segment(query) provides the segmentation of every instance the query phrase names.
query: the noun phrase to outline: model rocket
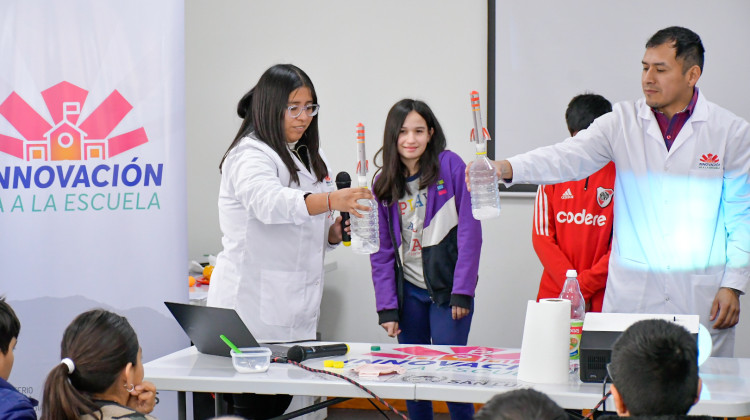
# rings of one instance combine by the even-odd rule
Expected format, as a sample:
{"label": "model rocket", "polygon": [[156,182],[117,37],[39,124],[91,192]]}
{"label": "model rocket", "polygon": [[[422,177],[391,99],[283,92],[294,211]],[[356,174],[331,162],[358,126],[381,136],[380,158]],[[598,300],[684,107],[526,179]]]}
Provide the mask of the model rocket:
{"label": "model rocket", "polygon": [[365,141],[365,129],[363,123],[358,123],[356,127],[356,134],[358,161],[356,169],[359,187],[367,187],[367,182],[368,162],[366,158]]}
{"label": "model rocket", "polygon": [[470,140],[475,142],[478,150],[481,145],[486,153],[486,141],[491,140],[491,138],[487,130],[483,127],[480,105],[479,95],[477,91],[471,91],[471,104],[474,122],[474,127],[471,131]]}

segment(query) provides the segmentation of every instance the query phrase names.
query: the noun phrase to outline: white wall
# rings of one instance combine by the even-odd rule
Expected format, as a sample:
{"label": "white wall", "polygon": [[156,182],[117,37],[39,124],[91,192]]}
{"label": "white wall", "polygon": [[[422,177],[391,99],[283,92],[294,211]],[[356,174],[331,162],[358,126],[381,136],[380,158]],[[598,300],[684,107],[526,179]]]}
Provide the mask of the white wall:
{"label": "white wall", "polygon": [[[345,169],[353,174],[355,155],[355,126],[359,121],[366,125],[369,160],[381,144],[385,117],[392,104],[404,97],[422,98],[432,107],[447,134],[449,147],[468,161],[474,150],[467,138],[472,124],[469,105],[469,92],[476,89],[486,99],[486,56],[487,10],[485,0],[458,1],[434,0],[327,1],[187,0],[186,5],[186,56],[189,254],[193,258],[221,251],[216,204],[219,180],[218,163],[241,123],[235,113],[236,103],[270,65],[290,61],[305,70],[314,82],[321,107],[320,122],[322,145],[329,158],[334,173]],[[520,347],[526,301],[535,297],[542,268],[532,249],[530,237],[533,198],[502,197],[502,217],[483,223],[484,239],[474,319],[469,344]],[[324,340],[390,342],[377,323],[368,259],[342,247],[327,255],[327,263],[335,262],[337,268],[327,275],[320,328]],[[750,357],[750,346],[740,344],[750,335],[750,319],[744,314],[736,354]],[[563,108],[551,123],[564,132]]]}
{"label": "white wall", "polygon": [[497,0],[496,23],[497,133],[500,150],[509,156],[562,140],[567,133],[563,112],[572,97],[587,90],[603,95],[613,102],[636,99],[642,96],[640,80],[645,43],[657,30],[674,25],[687,27],[699,34],[706,49],[704,71],[697,85],[709,100],[732,111],[743,118],[750,119],[750,54],[745,53],[750,35],[750,26],[746,23],[750,14],[750,2],[743,0],[728,0],[717,2],[694,0],[635,0],[615,2],[603,2],[599,0],[580,0],[552,3],[540,8],[538,2]]}
{"label": "white wall", "polygon": [[380,147],[385,117],[390,107],[405,96],[422,99],[430,104],[443,126],[452,149],[468,159],[474,151],[467,138],[472,123],[469,105],[469,92],[476,89],[486,97],[486,5],[484,1],[458,2],[421,0],[408,2],[392,0],[369,2],[334,0],[323,2],[300,1],[191,0],[186,2],[186,49],[187,129],[189,180],[189,249],[191,257],[220,249],[216,202],[219,181],[218,162],[237,131],[240,121],[235,112],[237,102],[267,68],[276,63],[291,62],[306,71],[315,85],[322,108],[319,117],[322,145],[336,173],[341,170],[355,171],[355,125],[361,121],[366,126],[369,157]]}

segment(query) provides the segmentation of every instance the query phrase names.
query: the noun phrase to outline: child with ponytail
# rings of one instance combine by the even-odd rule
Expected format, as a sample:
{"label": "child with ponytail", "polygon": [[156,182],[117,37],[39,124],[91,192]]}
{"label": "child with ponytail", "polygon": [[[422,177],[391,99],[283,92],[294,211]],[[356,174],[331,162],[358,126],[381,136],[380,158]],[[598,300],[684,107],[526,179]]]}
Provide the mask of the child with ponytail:
{"label": "child with ponytail", "polygon": [[147,414],[153,410],[156,401],[156,388],[152,383],[143,381],[144,373],[141,350],[136,334],[126,318],[102,309],[96,309],[81,314],[66,328],[61,345],[61,362],[49,372],[45,385],[42,408],[42,420],[66,420],[155,419]]}

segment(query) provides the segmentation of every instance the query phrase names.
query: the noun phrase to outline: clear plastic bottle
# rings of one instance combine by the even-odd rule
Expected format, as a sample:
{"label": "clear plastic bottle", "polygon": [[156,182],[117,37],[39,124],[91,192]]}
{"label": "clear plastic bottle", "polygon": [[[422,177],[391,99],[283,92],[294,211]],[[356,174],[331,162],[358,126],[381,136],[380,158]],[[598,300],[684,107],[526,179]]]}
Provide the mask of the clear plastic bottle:
{"label": "clear plastic bottle", "polygon": [[571,269],[566,271],[566,280],[560,295],[560,299],[565,299],[571,301],[570,324],[570,373],[577,373],[580,363],[580,356],[579,349],[582,332],[582,328],[585,315],[585,301],[580,289],[579,283],[578,283],[576,270]]}
{"label": "clear plastic bottle", "polygon": [[477,143],[477,157],[469,168],[469,178],[471,189],[471,195],[472,215],[477,220],[483,220],[493,218],[500,215],[500,203],[497,177],[495,167],[486,156],[486,143],[481,144]]}
{"label": "clear plastic bottle", "polygon": [[498,182],[495,167],[487,157],[487,142],[490,138],[489,133],[482,126],[479,95],[477,91],[471,91],[471,100],[474,128],[471,133],[471,139],[475,142],[476,152],[476,158],[469,168],[469,181],[471,189],[472,216],[477,220],[491,219],[500,215],[500,204]]}
{"label": "clear plastic bottle", "polygon": [[371,254],[377,252],[380,246],[379,241],[379,230],[377,202],[373,199],[359,199],[358,204],[364,205],[370,207],[372,211],[359,211],[363,216],[361,219],[353,215],[350,217],[351,227],[351,247],[353,251],[362,254]]}
{"label": "clear plastic bottle", "polygon": [[[379,228],[377,202],[373,199],[361,199],[356,202],[362,205],[370,207],[370,211],[358,211],[363,215],[362,219],[350,214],[351,238],[351,247],[354,252],[362,254],[371,254],[376,252],[380,249],[379,236]],[[358,157],[357,174],[358,186],[362,188],[368,188],[367,177],[368,163],[366,158],[365,147],[365,129],[363,124],[359,123],[356,128],[357,136],[357,151]]]}

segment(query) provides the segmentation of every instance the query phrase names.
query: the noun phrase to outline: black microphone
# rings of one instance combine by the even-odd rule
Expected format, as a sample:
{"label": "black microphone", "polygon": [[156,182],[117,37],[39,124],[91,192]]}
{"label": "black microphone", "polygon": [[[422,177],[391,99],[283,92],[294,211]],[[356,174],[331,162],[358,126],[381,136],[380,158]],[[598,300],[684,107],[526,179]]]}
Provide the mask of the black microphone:
{"label": "black microphone", "polygon": [[296,345],[289,348],[287,352],[287,359],[298,363],[311,358],[331,357],[344,355],[349,351],[349,345],[342,343],[340,344],[335,344],[315,346],[302,346]]}
{"label": "black microphone", "polygon": [[[351,186],[351,176],[345,171],[337,173],[336,180],[337,189],[350,188]],[[350,219],[350,214],[347,212],[340,212],[342,218],[341,222],[342,234],[342,239],[344,246],[350,246],[351,242],[351,238],[350,234],[345,231],[346,224],[345,222]]]}

